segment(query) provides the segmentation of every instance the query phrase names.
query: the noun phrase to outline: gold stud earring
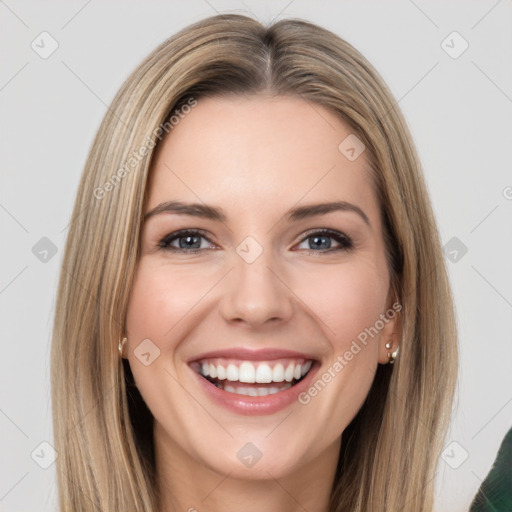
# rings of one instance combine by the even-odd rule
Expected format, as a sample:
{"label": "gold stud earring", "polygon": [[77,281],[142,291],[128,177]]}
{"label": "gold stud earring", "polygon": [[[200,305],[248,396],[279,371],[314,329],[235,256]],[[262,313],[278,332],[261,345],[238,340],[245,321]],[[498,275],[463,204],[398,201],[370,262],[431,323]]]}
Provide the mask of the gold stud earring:
{"label": "gold stud earring", "polygon": [[123,352],[124,346],[127,341],[127,339],[125,336],[123,339],[119,341],[118,349],[120,354],[121,358],[123,357]]}
{"label": "gold stud earring", "polygon": [[394,364],[396,358],[398,353],[399,348],[397,346],[397,348],[394,352],[390,354],[389,352],[387,355],[389,364]]}

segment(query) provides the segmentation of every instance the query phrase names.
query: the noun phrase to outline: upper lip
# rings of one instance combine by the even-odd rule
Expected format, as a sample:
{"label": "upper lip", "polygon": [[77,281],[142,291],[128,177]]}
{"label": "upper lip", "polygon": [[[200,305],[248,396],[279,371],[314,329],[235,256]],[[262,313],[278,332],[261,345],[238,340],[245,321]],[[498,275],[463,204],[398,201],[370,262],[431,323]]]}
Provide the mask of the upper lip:
{"label": "upper lip", "polygon": [[234,348],[222,349],[206,352],[189,359],[188,363],[205,359],[221,358],[230,359],[235,359],[251,361],[270,361],[275,359],[300,358],[308,360],[316,360],[312,355],[301,352],[287,350],[283,349],[271,348],[253,350],[241,347],[239,348]]}

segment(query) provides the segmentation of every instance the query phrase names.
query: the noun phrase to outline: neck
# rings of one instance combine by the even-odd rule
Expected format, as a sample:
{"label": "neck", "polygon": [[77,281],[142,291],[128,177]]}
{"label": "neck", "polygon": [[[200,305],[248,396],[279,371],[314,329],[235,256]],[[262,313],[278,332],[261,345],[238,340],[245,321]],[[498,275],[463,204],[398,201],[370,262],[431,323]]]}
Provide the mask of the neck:
{"label": "neck", "polygon": [[233,477],[233,470],[222,473],[205,466],[186,453],[169,438],[155,420],[155,447],[157,484],[160,497],[159,512],[201,512],[205,510],[212,512],[238,512],[242,509],[246,512],[259,512],[263,510],[285,512],[327,512],[338,458],[340,440],[314,460],[290,473],[276,477],[271,470],[265,472],[267,477],[252,480]]}

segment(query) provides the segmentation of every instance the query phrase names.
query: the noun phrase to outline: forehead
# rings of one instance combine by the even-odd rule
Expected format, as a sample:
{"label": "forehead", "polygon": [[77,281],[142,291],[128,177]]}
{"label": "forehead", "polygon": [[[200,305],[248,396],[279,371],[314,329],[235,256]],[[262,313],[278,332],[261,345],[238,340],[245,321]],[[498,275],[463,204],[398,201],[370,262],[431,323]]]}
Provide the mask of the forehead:
{"label": "forehead", "polygon": [[370,216],[377,207],[367,163],[364,152],[356,159],[350,159],[338,148],[354,136],[350,127],[325,107],[294,97],[271,97],[259,95],[248,97],[209,98],[199,99],[197,105],[184,115],[162,142],[153,161],[147,211],[161,202],[175,199],[218,204],[228,211],[253,210],[262,214],[270,209],[287,209],[302,202],[349,200],[370,211]]}

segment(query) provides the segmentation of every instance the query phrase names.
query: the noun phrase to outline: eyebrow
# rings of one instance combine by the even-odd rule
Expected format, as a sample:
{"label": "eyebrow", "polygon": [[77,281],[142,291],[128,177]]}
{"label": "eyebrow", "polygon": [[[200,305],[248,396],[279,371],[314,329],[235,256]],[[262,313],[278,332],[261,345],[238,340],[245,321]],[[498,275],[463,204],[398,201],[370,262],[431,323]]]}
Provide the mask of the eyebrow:
{"label": "eyebrow", "polygon": [[[159,204],[144,215],[144,223],[150,218],[163,213],[168,213],[182,215],[186,215],[218,221],[223,223],[227,221],[227,216],[221,208],[215,207],[200,203],[186,203],[179,201],[168,201]],[[334,202],[320,203],[296,207],[290,210],[285,214],[285,218],[290,222],[296,221],[311,217],[325,214],[337,211],[349,211],[358,214],[369,227],[371,225],[368,217],[362,209],[355,205],[344,201],[336,201]]]}

